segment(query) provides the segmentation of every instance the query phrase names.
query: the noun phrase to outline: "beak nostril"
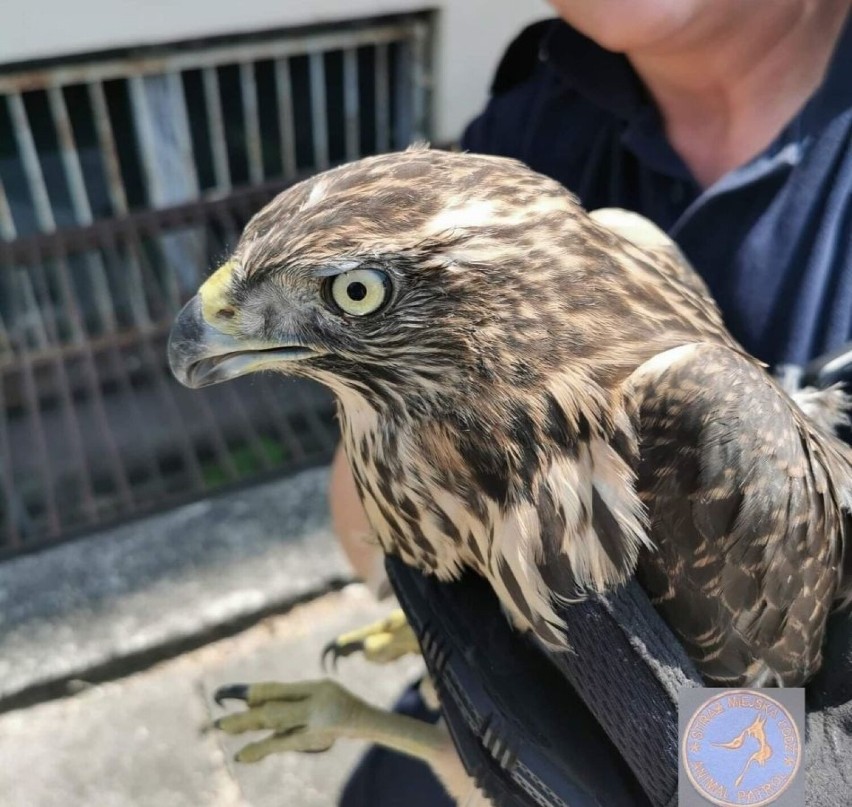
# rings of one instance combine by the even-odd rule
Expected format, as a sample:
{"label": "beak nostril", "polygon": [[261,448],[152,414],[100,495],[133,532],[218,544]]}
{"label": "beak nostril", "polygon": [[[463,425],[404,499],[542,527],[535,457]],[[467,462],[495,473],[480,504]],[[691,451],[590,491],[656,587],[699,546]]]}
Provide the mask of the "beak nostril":
{"label": "beak nostril", "polygon": [[229,319],[233,318],[235,315],[234,309],[230,308],[223,308],[218,310],[216,315],[218,318]]}

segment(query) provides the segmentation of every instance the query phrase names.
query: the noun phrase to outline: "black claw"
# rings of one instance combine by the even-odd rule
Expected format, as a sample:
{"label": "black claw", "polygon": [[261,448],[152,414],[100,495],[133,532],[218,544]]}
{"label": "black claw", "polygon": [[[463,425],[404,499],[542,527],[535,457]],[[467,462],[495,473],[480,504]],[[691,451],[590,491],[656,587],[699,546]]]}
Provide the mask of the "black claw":
{"label": "black claw", "polygon": [[219,706],[224,706],[223,701],[227,699],[233,699],[247,702],[248,698],[248,685],[244,684],[232,684],[219,687],[215,692],[213,697],[215,701]]}
{"label": "black claw", "polygon": [[346,657],[355,653],[363,650],[364,646],[363,641],[354,642],[350,642],[344,645],[338,644],[336,640],[333,640],[324,647],[321,656],[321,662],[324,673],[328,671],[327,665],[330,657],[332,670],[336,672],[338,659],[342,657]]}

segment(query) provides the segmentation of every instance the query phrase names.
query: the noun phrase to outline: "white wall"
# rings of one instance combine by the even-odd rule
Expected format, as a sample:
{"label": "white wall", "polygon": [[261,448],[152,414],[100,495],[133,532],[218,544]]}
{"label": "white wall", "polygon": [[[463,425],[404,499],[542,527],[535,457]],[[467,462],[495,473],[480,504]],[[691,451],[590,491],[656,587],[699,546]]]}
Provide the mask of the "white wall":
{"label": "white wall", "polygon": [[[423,9],[423,0],[262,0],[74,0],[4,0],[0,30],[0,63],[20,61],[232,33],[246,32]],[[426,7],[439,9],[438,47],[435,68],[436,140],[456,138],[465,122],[481,108],[499,55],[517,31],[528,22],[551,14],[544,0],[434,0]]]}

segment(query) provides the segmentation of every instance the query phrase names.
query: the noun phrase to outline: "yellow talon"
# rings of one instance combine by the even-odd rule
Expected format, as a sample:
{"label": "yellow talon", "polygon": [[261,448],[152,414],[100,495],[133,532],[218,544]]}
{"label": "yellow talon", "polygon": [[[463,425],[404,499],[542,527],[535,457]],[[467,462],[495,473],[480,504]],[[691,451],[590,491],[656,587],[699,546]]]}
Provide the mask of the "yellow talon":
{"label": "yellow talon", "polygon": [[419,654],[420,650],[418,641],[402,610],[396,609],[384,619],[361,628],[341,635],[327,645],[324,649],[322,655],[324,665],[330,656],[333,666],[338,659],[360,651],[368,661],[381,664],[388,663],[409,654]]}

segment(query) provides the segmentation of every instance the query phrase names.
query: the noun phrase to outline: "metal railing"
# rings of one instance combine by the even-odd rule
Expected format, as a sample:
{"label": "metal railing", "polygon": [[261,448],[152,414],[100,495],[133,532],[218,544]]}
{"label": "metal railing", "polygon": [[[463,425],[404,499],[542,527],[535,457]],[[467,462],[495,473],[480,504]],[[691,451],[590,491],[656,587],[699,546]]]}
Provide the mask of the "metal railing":
{"label": "metal railing", "polygon": [[318,461],[329,455],[335,435],[329,396],[312,386],[264,376],[190,394],[170,379],[165,362],[165,342],[172,317],[210,269],[229,253],[249,216],[286,184],[335,163],[401,146],[428,134],[428,16],[411,17],[163,51],[0,74],[0,554],[8,554],[211,491],[220,486]]}

